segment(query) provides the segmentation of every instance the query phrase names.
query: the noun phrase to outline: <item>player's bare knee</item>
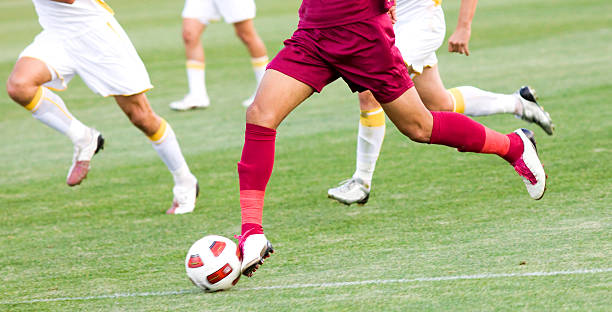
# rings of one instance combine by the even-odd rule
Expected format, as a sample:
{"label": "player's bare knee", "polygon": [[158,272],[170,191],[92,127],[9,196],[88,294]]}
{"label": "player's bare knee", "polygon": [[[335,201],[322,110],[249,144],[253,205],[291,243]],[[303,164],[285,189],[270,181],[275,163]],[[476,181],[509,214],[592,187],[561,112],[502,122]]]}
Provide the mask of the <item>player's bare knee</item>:
{"label": "player's bare knee", "polygon": [[189,46],[198,45],[199,43],[199,35],[197,32],[190,29],[183,29],[182,37],[183,37],[184,44],[189,47]]}
{"label": "player's bare knee", "polygon": [[399,127],[400,132],[409,138],[413,141],[421,143],[426,143],[430,141],[431,131],[422,126],[414,124],[409,126]]}
{"label": "player's bare knee", "polygon": [[29,103],[34,94],[36,90],[36,86],[22,77],[11,75],[8,80],[6,86],[8,95],[16,102],[22,105]]}
{"label": "player's bare knee", "polygon": [[275,128],[276,120],[279,118],[274,110],[266,109],[262,109],[260,105],[256,102],[252,103],[247,109],[246,114],[246,122],[249,123],[271,128]]}

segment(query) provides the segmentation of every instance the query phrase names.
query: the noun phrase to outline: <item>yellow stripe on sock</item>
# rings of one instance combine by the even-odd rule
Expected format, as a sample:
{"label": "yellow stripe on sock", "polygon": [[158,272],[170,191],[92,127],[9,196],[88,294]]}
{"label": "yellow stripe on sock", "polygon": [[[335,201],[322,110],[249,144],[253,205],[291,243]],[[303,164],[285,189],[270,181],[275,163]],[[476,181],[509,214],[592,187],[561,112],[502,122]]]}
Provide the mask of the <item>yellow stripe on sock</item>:
{"label": "yellow stripe on sock", "polygon": [[460,91],[457,88],[453,88],[448,90],[453,98],[454,100],[455,105],[454,112],[460,113],[464,113],[465,107],[464,99],[463,96]]}
{"label": "yellow stripe on sock", "polygon": [[46,100],[52,103],[53,104],[61,111],[71,120],[72,120],[72,117],[59,105],[54,101],[47,97],[46,97],[42,99],[45,100]]}
{"label": "yellow stripe on sock", "polygon": [[161,123],[159,129],[152,135],[147,137],[151,140],[151,141],[156,142],[163,138],[166,132],[167,127],[167,123],[162,117],[161,119]]}
{"label": "yellow stripe on sock", "polygon": [[205,68],[205,63],[202,62],[189,60],[189,61],[186,62],[186,67],[189,69],[197,69],[204,70]]}
{"label": "yellow stripe on sock", "polygon": [[269,60],[267,56],[262,56],[264,57],[251,58],[251,62],[253,67],[255,68],[260,67],[264,67],[268,64]]}
{"label": "yellow stripe on sock", "polygon": [[26,109],[33,112],[39,103],[42,96],[43,91],[42,87],[39,87],[36,92],[34,97],[30,103],[28,105],[24,106]]}
{"label": "yellow stripe on sock", "polygon": [[101,5],[104,9],[108,11],[109,13],[114,15],[114,11],[105,1],[101,0],[96,0],[97,3]]}
{"label": "yellow stripe on sock", "polygon": [[439,6],[442,2],[442,0],[433,0],[433,1],[435,4],[435,6]]}
{"label": "yellow stripe on sock", "polygon": [[259,62],[252,62],[252,65],[254,68],[263,67],[267,66],[268,62],[269,61],[263,61]]}
{"label": "yellow stripe on sock", "polygon": [[366,111],[361,111],[360,118],[360,122],[363,126],[370,127],[377,127],[384,126],[385,124],[385,116],[384,112],[382,108],[378,108],[378,109]]}

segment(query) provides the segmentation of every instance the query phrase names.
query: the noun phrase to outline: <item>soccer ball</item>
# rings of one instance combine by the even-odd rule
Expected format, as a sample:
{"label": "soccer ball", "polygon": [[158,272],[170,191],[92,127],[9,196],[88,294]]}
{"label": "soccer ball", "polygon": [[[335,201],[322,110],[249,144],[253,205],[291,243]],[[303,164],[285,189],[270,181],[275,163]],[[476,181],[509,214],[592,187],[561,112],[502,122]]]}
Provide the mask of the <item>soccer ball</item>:
{"label": "soccer ball", "polygon": [[241,271],[241,257],[240,252],[236,244],[231,239],[216,235],[208,235],[195,242],[188,251],[185,261],[185,266],[187,275],[192,282],[197,286],[207,291],[216,291],[229,289],[237,283],[240,277]]}

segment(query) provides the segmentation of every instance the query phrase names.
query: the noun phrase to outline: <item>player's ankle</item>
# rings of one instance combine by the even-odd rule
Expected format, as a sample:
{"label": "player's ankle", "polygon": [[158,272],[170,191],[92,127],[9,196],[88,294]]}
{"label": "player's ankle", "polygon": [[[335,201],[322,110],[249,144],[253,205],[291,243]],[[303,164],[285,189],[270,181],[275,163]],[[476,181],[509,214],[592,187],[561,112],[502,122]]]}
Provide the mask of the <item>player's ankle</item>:
{"label": "player's ankle", "polygon": [[253,223],[243,223],[241,229],[242,239],[245,240],[248,236],[256,234],[264,234],[263,230],[262,225],[257,224]]}
{"label": "player's ankle", "polygon": [[510,143],[509,148],[507,153],[503,156],[502,157],[511,164],[512,164],[518,160],[521,156],[524,148],[522,139],[515,133],[506,134],[510,141]]}
{"label": "player's ankle", "polygon": [[174,171],[171,171],[176,186],[191,186],[196,183],[196,179],[195,177],[190,171],[187,165],[185,163],[182,167]]}

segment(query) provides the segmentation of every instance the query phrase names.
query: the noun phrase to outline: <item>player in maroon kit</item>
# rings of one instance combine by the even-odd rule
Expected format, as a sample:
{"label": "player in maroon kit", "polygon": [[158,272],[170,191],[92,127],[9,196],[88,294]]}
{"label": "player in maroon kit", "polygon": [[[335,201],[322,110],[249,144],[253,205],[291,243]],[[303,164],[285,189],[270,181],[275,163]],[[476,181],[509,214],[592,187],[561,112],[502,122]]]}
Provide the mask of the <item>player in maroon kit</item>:
{"label": "player in maroon kit", "polygon": [[431,112],[424,106],[415,89],[399,51],[394,45],[394,35],[392,24],[394,0],[304,0],[299,10],[300,20],[298,26],[292,37],[284,42],[285,46],[269,64],[254,101],[247,111],[246,120],[245,142],[238,168],[240,184],[240,200],[242,220],[242,235],[238,237],[243,259],[241,272],[249,277],[274,249],[263,233],[262,218],[265,189],[273,169],[276,128],[288,114],[315,91],[320,92],[324,86],[341,77],[353,92],[370,90],[389,118],[404,135],[417,142],[450,146],[464,152],[496,154],[508,161],[522,178],[531,197],[537,200],[544,196],[546,176],[537,154],[532,131],[520,129],[506,135],[487,128],[462,114],[451,112]]}

